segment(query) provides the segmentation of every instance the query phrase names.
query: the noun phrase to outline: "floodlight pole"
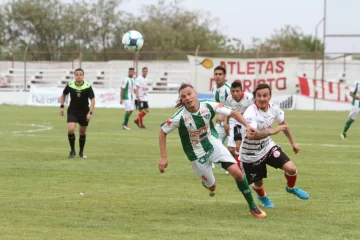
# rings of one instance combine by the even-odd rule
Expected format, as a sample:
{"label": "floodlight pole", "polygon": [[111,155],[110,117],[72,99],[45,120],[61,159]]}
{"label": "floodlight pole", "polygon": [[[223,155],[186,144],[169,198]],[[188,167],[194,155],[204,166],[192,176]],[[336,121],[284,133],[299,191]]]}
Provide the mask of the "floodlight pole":
{"label": "floodlight pole", "polygon": [[[314,80],[318,79],[317,78],[317,56],[318,58],[317,49],[317,44],[318,32],[318,28],[323,21],[324,21],[324,16],[318,23],[315,28],[315,50],[314,67]],[[313,109],[315,112],[316,108],[316,102],[315,97],[316,89],[314,86],[314,94]]]}

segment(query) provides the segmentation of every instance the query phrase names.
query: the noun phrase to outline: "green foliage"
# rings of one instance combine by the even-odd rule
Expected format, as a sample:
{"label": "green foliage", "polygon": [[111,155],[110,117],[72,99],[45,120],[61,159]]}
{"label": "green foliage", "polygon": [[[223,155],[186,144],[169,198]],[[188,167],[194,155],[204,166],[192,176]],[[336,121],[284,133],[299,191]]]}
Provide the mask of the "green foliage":
{"label": "green foliage", "polygon": [[[303,35],[298,28],[287,26],[277,31],[269,38],[264,41],[256,40],[251,48],[246,48],[241,40],[230,36],[225,36],[221,31],[219,20],[213,17],[208,13],[203,11],[189,10],[183,8],[181,0],[175,0],[171,1],[159,0],[157,4],[150,4],[142,6],[140,15],[136,15],[122,11],[121,6],[122,0],[102,0],[92,1],[78,0],[71,3],[58,0],[13,0],[0,5],[0,50],[23,52],[26,48],[29,52],[28,59],[35,60],[47,60],[60,61],[70,59],[79,58],[81,50],[83,60],[97,60],[101,61],[115,59],[131,59],[133,56],[126,53],[121,44],[121,39],[124,32],[131,29],[140,31],[146,40],[142,52],[164,52],[164,54],[147,54],[140,55],[140,59],[171,59],[182,60],[186,59],[186,54],[174,53],[179,52],[194,53],[199,45],[201,52],[221,52],[223,56],[246,56],[243,54],[250,54],[255,55],[259,50],[268,52],[293,51],[312,52],[316,50],[321,51],[322,45],[319,40],[307,35]],[[109,54],[109,52],[124,53],[121,55]]]}

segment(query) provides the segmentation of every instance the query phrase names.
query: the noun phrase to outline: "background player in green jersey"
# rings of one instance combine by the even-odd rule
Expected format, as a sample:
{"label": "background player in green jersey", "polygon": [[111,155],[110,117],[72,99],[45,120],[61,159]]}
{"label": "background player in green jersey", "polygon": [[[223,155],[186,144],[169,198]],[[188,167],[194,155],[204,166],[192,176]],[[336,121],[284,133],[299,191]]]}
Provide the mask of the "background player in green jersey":
{"label": "background player in green jersey", "polygon": [[356,81],[353,85],[350,92],[350,96],[353,98],[352,101],[352,109],[350,113],[347,121],[345,125],[342,134],[341,132],[341,137],[342,139],[346,139],[346,134],[351,125],[356,119],[360,111],[360,86],[359,81]]}
{"label": "background player in green jersey", "polygon": [[221,104],[214,101],[208,100],[199,101],[197,98],[197,93],[191,85],[187,84],[183,84],[179,90],[180,99],[177,106],[179,109],[173,116],[161,125],[159,136],[159,140],[161,159],[158,167],[161,173],[164,173],[165,169],[168,165],[168,161],[166,151],[166,135],[176,129],[178,129],[179,134],[184,152],[191,163],[194,170],[202,182],[203,186],[207,188],[210,192],[210,196],[214,196],[216,185],[213,173],[212,163],[219,163],[232,175],[236,182],[238,188],[245,198],[250,208],[251,213],[258,218],[265,218],[267,214],[257,207],[254,201],[246,178],[238,167],[234,158],[218,138],[212,121],[216,113],[230,116],[234,118],[256,134],[256,132],[239,113]]}
{"label": "background player in green jersey", "polygon": [[135,100],[134,97],[134,92],[137,98],[139,101],[139,97],[138,92],[135,85],[135,79],[133,78],[134,72],[134,68],[129,68],[128,75],[128,76],[124,78],[121,84],[120,93],[120,104],[124,104],[125,110],[125,114],[124,118],[123,125],[122,124],[124,130],[131,130],[128,126],[128,122],[131,115],[134,109]]}

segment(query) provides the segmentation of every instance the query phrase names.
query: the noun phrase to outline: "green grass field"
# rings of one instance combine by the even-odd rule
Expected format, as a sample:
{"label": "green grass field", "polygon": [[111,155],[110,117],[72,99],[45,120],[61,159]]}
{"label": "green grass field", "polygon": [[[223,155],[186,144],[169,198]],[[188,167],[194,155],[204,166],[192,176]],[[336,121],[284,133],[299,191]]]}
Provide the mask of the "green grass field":
{"label": "green grass field", "polygon": [[300,155],[293,154],[285,136],[281,133],[273,138],[282,146],[298,167],[298,186],[309,192],[310,198],[307,202],[285,192],[286,181],[282,171],[268,168],[269,175],[265,182],[265,189],[275,205],[275,209],[266,209],[267,219],[256,219],[249,213],[247,205],[231,177],[222,173],[218,166],[215,170],[217,189],[215,197],[210,198],[193,171],[181,148],[176,131],[168,136],[169,165],[165,174],[160,174],[157,168],[159,157],[157,138],[160,123],[174,113],[174,109],[154,110],[145,118],[146,130],[140,130],[131,122],[132,131],[121,130],[123,109],[96,109],[88,130],[85,152],[87,159],[68,159],[69,148],[67,139],[66,118],[59,115],[59,108],[0,106],[0,172],[0,239],[173,239],[312,239],[321,240],[360,239],[359,221],[360,203],[359,182],[360,156],[359,152],[360,125],[355,121],[348,133],[348,140],[342,141],[339,136],[347,117],[348,112],[322,112],[290,111],[286,113],[294,136],[302,149]]}

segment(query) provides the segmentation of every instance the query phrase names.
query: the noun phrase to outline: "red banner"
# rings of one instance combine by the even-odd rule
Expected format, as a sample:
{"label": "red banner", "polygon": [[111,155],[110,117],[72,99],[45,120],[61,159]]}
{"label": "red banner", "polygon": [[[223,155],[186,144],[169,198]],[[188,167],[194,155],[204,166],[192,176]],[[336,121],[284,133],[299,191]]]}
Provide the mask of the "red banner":
{"label": "red banner", "polygon": [[344,102],[348,102],[352,99],[349,94],[350,93],[351,85],[349,84],[337,82],[330,82],[322,80],[313,80],[301,77],[299,77],[299,86],[301,95],[317,99],[321,99],[331,101]]}

